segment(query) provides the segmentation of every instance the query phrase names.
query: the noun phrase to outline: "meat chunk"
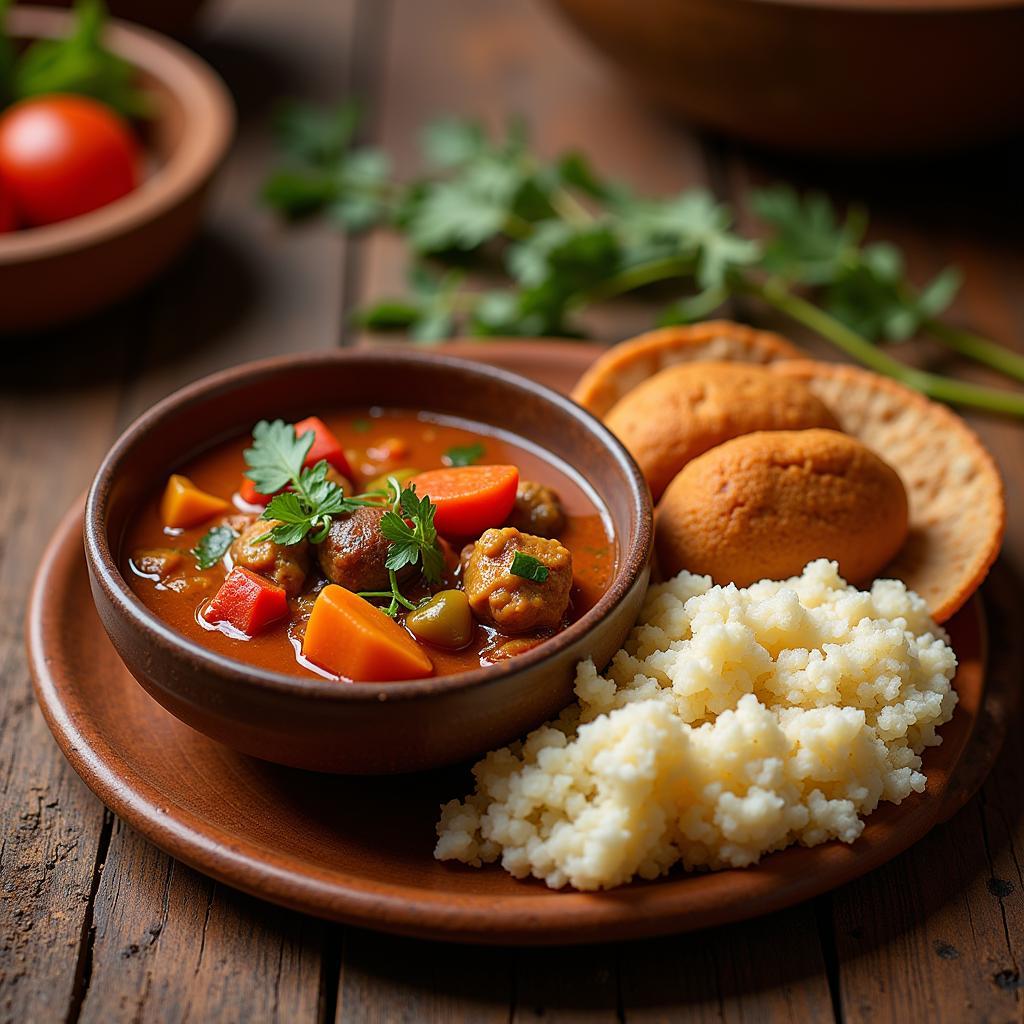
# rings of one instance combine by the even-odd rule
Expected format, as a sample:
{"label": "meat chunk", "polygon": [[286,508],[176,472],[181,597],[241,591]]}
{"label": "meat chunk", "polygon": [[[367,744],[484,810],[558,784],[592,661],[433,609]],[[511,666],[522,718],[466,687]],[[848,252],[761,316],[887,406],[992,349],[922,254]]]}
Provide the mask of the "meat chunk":
{"label": "meat chunk", "polygon": [[[568,607],[573,576],[571,552],[558,541],[523,533],[513,527],[487,530],[476,543],[465,572],[464,587],[472,609],[479,619],[493,625],[504,634],[519,634],[558,627]],[[511,567],[517,551],[530,556],[540,562],[549,572],[542,583],[511,573]]]}
{"label": "meat chunk", "polygon": [[261,574],[283,588],[290,597],[296,596],[303,588],[310,566],[310,545],[305,539],[294,545],[281,545],[268,538],[262,539],[280,521],[257,519],[243,529],[231,546],[230,553],[235,566],[239,566]]}
{"label": "meat chunk", "polygon": [[[386,561],[389,550],[389,542],[380,531],[380,522],[386,510],[380,507],[365,506],[357,509],[349,514],[336,517],[325,540],[319,545],[318,558],[324,574],[332,582],[354,592],[389,590],[390,584]],[[407,566],[399,574],[400,579],[407,578],[416,572],[415,567]]]}
{"label": "meat chunk", "polygon": [[164,580],[183,567],[185,560],[184,554],[179,550],[167,548],[140,549],[133,553],[131,560],[137,572],[145,576],[160,580]]}
{"label": "meat chunk", "polygon": [[509,524],[526,533],[548,538],[557,536],[565,526],[565,516],[559,496],[553,489],[533,481],[520,480],[518,487],[514,507],[509,519]]}

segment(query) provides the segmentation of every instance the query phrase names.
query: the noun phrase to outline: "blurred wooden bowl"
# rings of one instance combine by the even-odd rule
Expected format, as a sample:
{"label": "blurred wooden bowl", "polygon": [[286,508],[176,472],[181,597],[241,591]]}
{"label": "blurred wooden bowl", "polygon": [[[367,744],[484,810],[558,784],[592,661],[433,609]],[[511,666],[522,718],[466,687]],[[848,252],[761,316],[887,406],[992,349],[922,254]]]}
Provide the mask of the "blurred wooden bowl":
{"label": "blurred wooden bowl", "polygon": [[[114,21],[105,37],[109,49],[138,67],[143,85],[154,97],[157,114],[145,127],[146,177],[138,189],[100,209],[60,223],[0,235],[0,332],[47,328],[95,312],[134,291],[165,267],[196,233],[209,183],[228,150],[234,127],[234,107],[225,85],[210,67],[178,44],[149,30]],[[19,7],[8,13],[8,30],[16,40],[59,37],[71,31],[72,17],[68,12],[34,7]]]}
{"label": "blurred wooden bowl", "polygon": [[1024,78],[1018,65],[1024,37],[1024,0],[631,0],[552,0],[585,37],[612,60],[641,92],[661,105],[716,130],[775,148],[817,153],[868,156],[945,150],[1007,136],[1024,127]]}

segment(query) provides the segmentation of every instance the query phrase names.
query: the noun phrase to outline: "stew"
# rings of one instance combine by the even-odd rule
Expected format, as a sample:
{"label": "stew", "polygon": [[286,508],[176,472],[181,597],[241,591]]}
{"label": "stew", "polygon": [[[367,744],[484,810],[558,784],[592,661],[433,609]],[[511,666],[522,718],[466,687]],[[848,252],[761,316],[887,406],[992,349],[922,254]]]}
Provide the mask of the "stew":
{"label": "stew", "polygon": [[133,590],[152,612],[194,641],[214,651],[273,671],[359,681],[388,681],[462,672],[503,661],[537,646],[589,610],[608,587],[616,567],[608,516],[584,482],[569,468],[524,441],[476,424],[422,413],[374,408],[303,419],[293,424],[259,422],[251,435],[219,444],[180,468],[139,512],[128,531],[124,569]]}

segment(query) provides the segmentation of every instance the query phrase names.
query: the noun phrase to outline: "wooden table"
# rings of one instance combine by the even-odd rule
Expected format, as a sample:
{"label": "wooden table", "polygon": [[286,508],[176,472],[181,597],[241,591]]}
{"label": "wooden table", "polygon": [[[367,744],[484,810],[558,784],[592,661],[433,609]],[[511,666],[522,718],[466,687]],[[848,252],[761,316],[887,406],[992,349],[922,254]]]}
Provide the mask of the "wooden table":
{"label": "wooden table", "polygon": [[[410,163],[422,121],[445,111],[473,112],[499,124],[511,111],[528,115],[540,150],[585,147],[601,168],[653,191],[703,183],[738,203],[752,182],[783,177],[870,201],[879,234],[906,246],[914,273],[925,275],[954,260],[968,276],[956,315],[1005,341],[1021,343],[1024,309],[1020,147],[893,168],[822,165],[758,155],[664,122],[627,94],[607,70],[543,5],[515,0],[294,0],[226,0],[212,9],[197,46],[227,79],[241,107],[241,134],[214,198],[205,235],[176,268],[143,295],[87,324],[39,339],[7,339],[0,383],[0,766],[0,1021],[242,1020],[247,1021],[706,1020],[1011,1021],[1024,1015],[1024,745],[1014,724],[992,778],[960,814],[892,864],[830,895],[774,917],[694,936],[583,949],[524,951],[439,946],[343,928],[275,908],[216,884],[166,857],[103,809],[57,752],[32,698],[22,642],[24,598],[38,558],[59,517],[84,489],[108,444],[134,416],[175,387],[220,367],[258,356],[353,342],[348,314],[366,298],[401,289],[405,256],[394,238],[347,242],[320,226],[286,230],[260,209],[255,197],[269,160],[268,119],[275,98],[291,95],[330,101],[352,93],[366,105],[365,136]],[[1024,557],[1022,429],[1006,421],[975,420],[1006,474],[1011,515],[1005,554],[988,593],[993,629],[993,671],[1019,675],[1020,572]],[[594,320],[596,335],[610,341],[649,326],[652,308],[641,302],[624,304]],[[738,306],[738,319],[762,315]]]}

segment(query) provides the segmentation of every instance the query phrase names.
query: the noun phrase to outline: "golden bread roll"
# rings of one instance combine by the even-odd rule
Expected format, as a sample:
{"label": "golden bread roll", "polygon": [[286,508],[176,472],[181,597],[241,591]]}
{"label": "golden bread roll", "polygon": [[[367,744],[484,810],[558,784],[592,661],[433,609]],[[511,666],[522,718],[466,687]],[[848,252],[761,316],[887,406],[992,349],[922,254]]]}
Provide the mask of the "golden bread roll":
{"label": "golden bread roll", "polygon": [[728,439],[756,431],[805,429],[814,427],[836,429],[840,426],[825,404],[798,380],[775,374],[763,366],[726,362],[696,362],[672,366],[647,379],[621,398],[605,416],[605,423],[633,455],[647,479],[656,502],[671,480],[690,460]]}
{"label": "golden bread roll", "polygon": [[858,440],[830,429],[750,433],[730,440],[691,460],[670,483],[658,508],[656,542],[661,570],[668,576],[683,570],[712,577],[715,583],[745,586],[762,579],[784,579],[800,574],[809,561],[823,557],[838,561],[841,574],[853,583],[867,583],[897,554],[909,531],[907,495],[898,473]]}

